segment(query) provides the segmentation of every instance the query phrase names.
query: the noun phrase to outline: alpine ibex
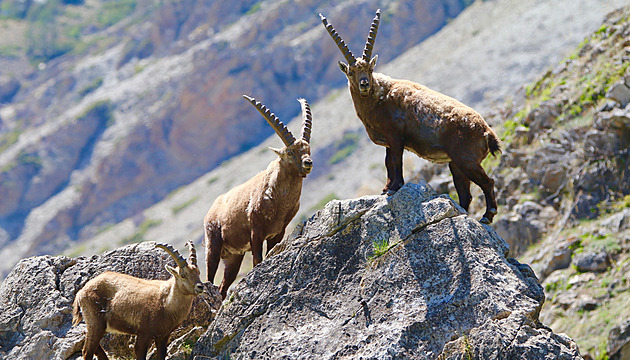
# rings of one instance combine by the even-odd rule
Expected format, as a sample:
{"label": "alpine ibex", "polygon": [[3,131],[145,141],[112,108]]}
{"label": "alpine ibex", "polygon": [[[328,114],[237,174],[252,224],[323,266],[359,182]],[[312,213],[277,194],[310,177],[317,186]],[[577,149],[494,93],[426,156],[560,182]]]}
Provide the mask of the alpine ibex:
{"label": "alpine ibex", "polygon": [[486,201],[486,211],[480,222],[489,224],[498,210],[494,190],[494,181],[488,176],[480,164],[490,151],[493,155],[501,151],[498,138],[479,113],[469,107],[452,98],[411,81],[393,79],[385,75],[373,72],[378,56],[371,57],[380,19],[380,10],[377,11],[371,26],[368,38],[361,58],[355,58],[339,35],[320,13],[320,19],[349,64],[339,61],[339,67],[347,77],[349,89],[357,115],[365,127],[369,137],[375,144],[387,147],[385,162],[387,173],[387,181],[382,193],[392,195],[404,184],[403,173],[403,151],[406,149],[425,159],[439,163],[448,163],[459,198],[460,205],[467,210],[472,199],[470,192],[470,181],[474,182],[483,190]]}
{"label": "alpine ibex", "polygon": [[73,305],[73,325],[77,325],[84,318],[86,325],[86,338],[82,353],[83,360],[92,360],[95,354],[99,360],[109,359],[99,342],[106,332],[113,332],[137,335],[134,351],[138,360],[144,360],[151,342],[155,340],[158,360],[165,360],[168,340],[172,331],[182,323],[190,311],[194,297],[202,292],[204,288],[199,277],[200,273],[197,265],[196,252],[193,244],[189,241],[190,255],[188,263],[172,246],[165,244],[156,244],[156,247],[164,249],[176,262],[177,268],[166,265],[166,270],[173,276],[168,280],[148,280],[109,271],[101,274],[86,283],[76,296]]}
{"label": "alpine ibex", "polygon": [[250,97],[244,96],[262,115],[284,142],[285,147],[280,149],[271,148],[278,156],[266,169],[244,183],[219,196],[212,205],[204,219],[207,273],[209,281],[213,281],[221,258],[225,265],[224,276],[219,290],[224,299],[229,287],[236,278],[245,252],[252,251],[254,266],[261,263],[263,242],[267,240],[267,252],[282,240],[287,226],[299,209],[303,178],[312,171],[313,163],[310,156],[310,141],[312,121],[312,115],[307,101],[303,99],[297,100],[301,103],[303,120],[301,139],[296,140],[283,123],[261,103]]}

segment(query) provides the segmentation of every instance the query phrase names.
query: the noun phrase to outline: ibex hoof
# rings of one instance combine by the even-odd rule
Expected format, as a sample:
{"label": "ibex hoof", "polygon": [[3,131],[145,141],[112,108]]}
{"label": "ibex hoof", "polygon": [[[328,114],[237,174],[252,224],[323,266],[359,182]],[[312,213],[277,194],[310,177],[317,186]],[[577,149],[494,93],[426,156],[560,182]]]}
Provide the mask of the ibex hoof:
{"label": "ibex hoof", "polygon": [[387,191],[387,195],[390,196],[394,195],[396,192],[396,190],[391,190],[391,189]]}
{"label": "ibex hoof", "polygon": [[490,223],[491,225],[491,221],[485,216],[480,219],[480,223],[489,225]]}

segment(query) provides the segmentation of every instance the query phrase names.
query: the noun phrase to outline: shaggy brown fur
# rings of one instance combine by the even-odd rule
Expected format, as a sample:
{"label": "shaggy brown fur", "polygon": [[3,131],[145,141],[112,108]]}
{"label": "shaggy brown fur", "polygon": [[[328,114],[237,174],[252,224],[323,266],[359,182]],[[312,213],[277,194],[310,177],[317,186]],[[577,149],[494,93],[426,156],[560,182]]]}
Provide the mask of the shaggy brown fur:
{"label": "shaggy brown fur", "polygon": [[190,311],[194,297],[203,291],[196,262],[196,255],[193,243],[188,242],[191,253],[189,265],[171,245],[157,244],[171,255],[178,265],[178,268],[165,267],[173,276],[167,281],[141,279],[125,274],[110,272],[103,273],[88,282],[76,295],[73,306],[73,325],[78,325],[81,320],[85,320],[87,330],[82,355],[84,360],[92,360],[95,354],[99,360],[109,359],[99,342],[106,332],[133,334],[137,335],[134,351],[138,360],[146,360],[146,354],[151,342],[155,340],[158,360],[165,360],[169,336],[172,331],[183,322]]}
{"label": "shaggy brown fur", "polygon": [[263,261],[262,254],[263,241],[267,240],[267,252],[283,239],[286,227],[298,211],[303,179],[312,170],[312,161],[310,157],[310,140],[311,116],[307,101],[301,99],[304,122],[301,139],[295,140],[286,127],[260,103],[251,98],[246,98],[256,107],[284,141],[286,148],[272,149],[279,157],[269,164],[266,170],[217,198],[204,219],[207,273],[209,281],[213,281],[219,264],[219,259],[223,259],[225,266],[223,281],[220,286],[220,292],[225,299],[229,287],[236,278],[245,252],[252,251],[254,266]]}
{"label": "shaggy brown fur", "polygon": [[470,181],[474,182],[483,190],[486,200],[486,211],[481,222],[490,224],[497,211],[497,205],[494,190],[494,181],[488,177],[480,163],[490,153],[495,155],[501,151],[497,135],[476,111],[452,98],[411,81],[393,79],[385,75],[373,72],[378,56],[370,58],[380,18],[380,11],[376,12],[362,58],[355,58],[333,28],[320,13],[322,22],[344,55],[349,64],[339,61],[339,67],[348,79],[348,84],[357,115],[364,125],[371,140],[376,144],[386,147],[387,182],[383,190],[383,194],[393,194],[404,184],[402,164],[403,153],[405,149],[433,162],[448,163],[459,198],[460,205],[467,210],[472,199],[470,192]]}

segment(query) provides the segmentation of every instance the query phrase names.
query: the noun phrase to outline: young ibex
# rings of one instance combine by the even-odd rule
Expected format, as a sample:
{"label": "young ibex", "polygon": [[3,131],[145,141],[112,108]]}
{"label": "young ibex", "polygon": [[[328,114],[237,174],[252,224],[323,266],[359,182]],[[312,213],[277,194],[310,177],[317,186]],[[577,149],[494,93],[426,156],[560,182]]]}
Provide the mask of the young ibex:
{"label": "young ibex", "polygon": [[103,273],[88,282],[76,295],[73,306],[73,325],[77,325],[84,318],[86,325],[86,338],[82,353],[83,360],[92,360],[95,354],[99,360],[109,359],[99,342],[106,332],[113,332],[137,335],[135,346],[135,352],[137,360],[144,360],[151,342],[155,340],[158,359],[163,360],[166,356],[168,339],[172,331],[182,323],[190,311],[194,297],[202,292],[204,288],[199,277],[200,273],[197,265],[196,252],[193,244],[189,241],[190,255],[188,263],[172,246],[165,244],[156,244],[156,246],[165,250],[176,262],[177,268],[166,265],[166,270],[173,275],[169,280],[147,280],[120,273],[110,272]]}
{"label": "young ibex", "polygon": [[313,166],[310,154],[310,141],[312,121],[312,115],[307,101],[303,99],[297,100],[301,103],[303,120],[301,139],[296,140],[283,123],[261,103],[250,97],[244,96],[263,116],[286,145],[281,149],[271,148],[279,157],[268,165],[267,169],[259,173],[254,177],[217,198],[204,219],[207,273],[209,282],[214,280],[220,258],[224,260],[225,267],[223,280],[219,290],[224,299],[229,287],[236,278],[245,252],[252,251],[254,266],[261,263],[263,242],[267,240],[267,252],[283,239],[286,227],[298,211],[303,179],[309,174]]}
{"label": "young ibex", "polygon": [[387,181],[382,193],[393,194],[404,184],[402,165],[404,148],[430,161],[449,164],[460,205],[467,210],[471,201],[470,186],[471,181],[481,187],[486,199],[486,212],[480,222],[490,224],[497,211],[497,205],[494,192],[494,181],[489,178],[480,164],[489,152],[494,155],[500,151],[499,140],[494,132],[476,111],[452,98],[411,81],[393,79],[385,75],[373,72],[378,56],[371,57],[373,47],[380,19],[379,9],[372,23],[367,41],[361,58],[355,58],[344,42],[324,16],[320,15],[323,24],[343,54],[348,63],[339,62],[339,67],[346,76],[356,112],[365,127],[369,137],[375,144],[387,147],[385,162],[387,173]]}

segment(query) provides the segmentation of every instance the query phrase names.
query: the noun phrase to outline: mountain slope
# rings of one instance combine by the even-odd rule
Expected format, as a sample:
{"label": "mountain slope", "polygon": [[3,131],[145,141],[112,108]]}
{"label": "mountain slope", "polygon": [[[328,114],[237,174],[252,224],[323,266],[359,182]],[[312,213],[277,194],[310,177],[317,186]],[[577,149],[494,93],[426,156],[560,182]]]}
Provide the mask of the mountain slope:
{"label": "mountain slope", "polygon": [[[552,1],[537,1],[525,6],[521,1],[505,1],[476,2],[438,33],[390,63],[377,65],[377,71],[422,82],[445,93],[463,98],[470,98],[474,107],[482,107],[499,99],[478,103],[472,100],[473,94],[486,89],[499,95],[516,90],[509,85],[513,83],[523,84],[528,78],[532,79],[545,68],[559,59],[558,48],[566,48],[567,54],[589,33],[598,27],[606,11],[598,1],[565,2],[560,5]],[[370,142],[354,112],[347,89],[333,90],[323,101],[311,103],[314,116],[312,141],[314,169],[305,181],[298,220],[306,218],[332,198],[349,198],[359,195],[380,193],[385,177],[384,150]],[[265,149],[269,146],[279,146],[280,142],[274,134],[259,146],[227,162],[185,187],[179,189],[164,200],[140,214],[102,232],[85,244],[68,251],[89,254],[132,238],[161,239],[175,243],[183,243],[187,239],[198,239],[202,236],[201,225],[204,214],[217,196],[262,170],[274,159],[273,153]],[[425,166],[425,162],[414,156],[405,156],[405,167],[408,177],[416,176],[416,172]],[[509,57],[515,49],[532,49],[527,53],[528,59],[539,59],[537,63],[524,60],[523,56]],[[325,39],[336,52],[330,59],[333,64],[342,56],[329,39]],[[473,62],[466,62],[467,58],[480,58],[491,64],[483,67]],[[481,46],[492,38],[490,34],[502,34],[499,39],[488,44],[491,49]],[[546,21],[540,23],[518,21],[523,16],[533,19],[540,18]],[[487,28],[475,32],[470,29],[471,24],[486,24]],[[286,123],[287,115],[274,109],[273,103],[266,102]],[[572,22],[583,9],[589,9],[586,13],[592,16],[579,16],[580,22]],[[292,129],[297,129],[301,120],[297,118],[288,125]],[[442,86],[442,81],[457,85],[452,91]],[[375,47],[375,55],[384,45],[378,38]],[[498,76],[493,76],[495,69],[509,69]],[[469,80],[483,76],[488,80],[484,83]],[[572,26],[575,33],[569,34],[564,31],[567,26]],[[451,72],[466,74],[453,78],[449,77]],[[511,35],[514,39],[509,43],[501,40]],[[298,111],[298,102],[288,97]],[[538,27],[544,27],[547,32],[536,32]],[[529,31],[530,37],[516,36]],[[343,79],[343,74],[336,69],[337,76]],[[439,52],[439,48],[456,49]],[[569,24],[558,28],[557,23]],[[418,54],[430,54],[424,58]]]}
{"label": "mountain slope", "polygon": [[[286,95],[294,93],[313,101],[346,82],[338,76],[335,63],[321,60],[332,58],[336,50],[316,15],[322,11],[332,17],[353,48],[362,48],[373,11],[380,5],[385,15],[379,40],[391,44],[380,53],[385,61],[392,58],[437,30],[450,18],[455,17],[468,2],[456,0],[390,1],[366,1],[330,3],[309,2],[241,1],[235,4],[218,1],[180,2],[138,2],[131,14],[108,27],[90,33],[85,52],[70,51],[61,57],[52,52],[35,70],[14,76],[20,82],[19,89],[0,110],[0,239],[4,252],[14,258],[60,251],[71,243],[88,239],[108,226],[134,216],[181,185],[190,182],[232,156],[250,148],[273,132],[241,97],[243,93],[257,96],[279,113],[294,115],[300,111]],[[43,9],[47,11],[64,11],[57,17],[45,17],[46,21],[64,21],[72,12],[95,6],[91,1],[84,5],[70,5],[50,0]],[[356,15],[365,19],[364,23],[355,20]],[[394,15],[397,21],[391,24],[388,19]],[[4,274],[11,267],[2,267]]]}

